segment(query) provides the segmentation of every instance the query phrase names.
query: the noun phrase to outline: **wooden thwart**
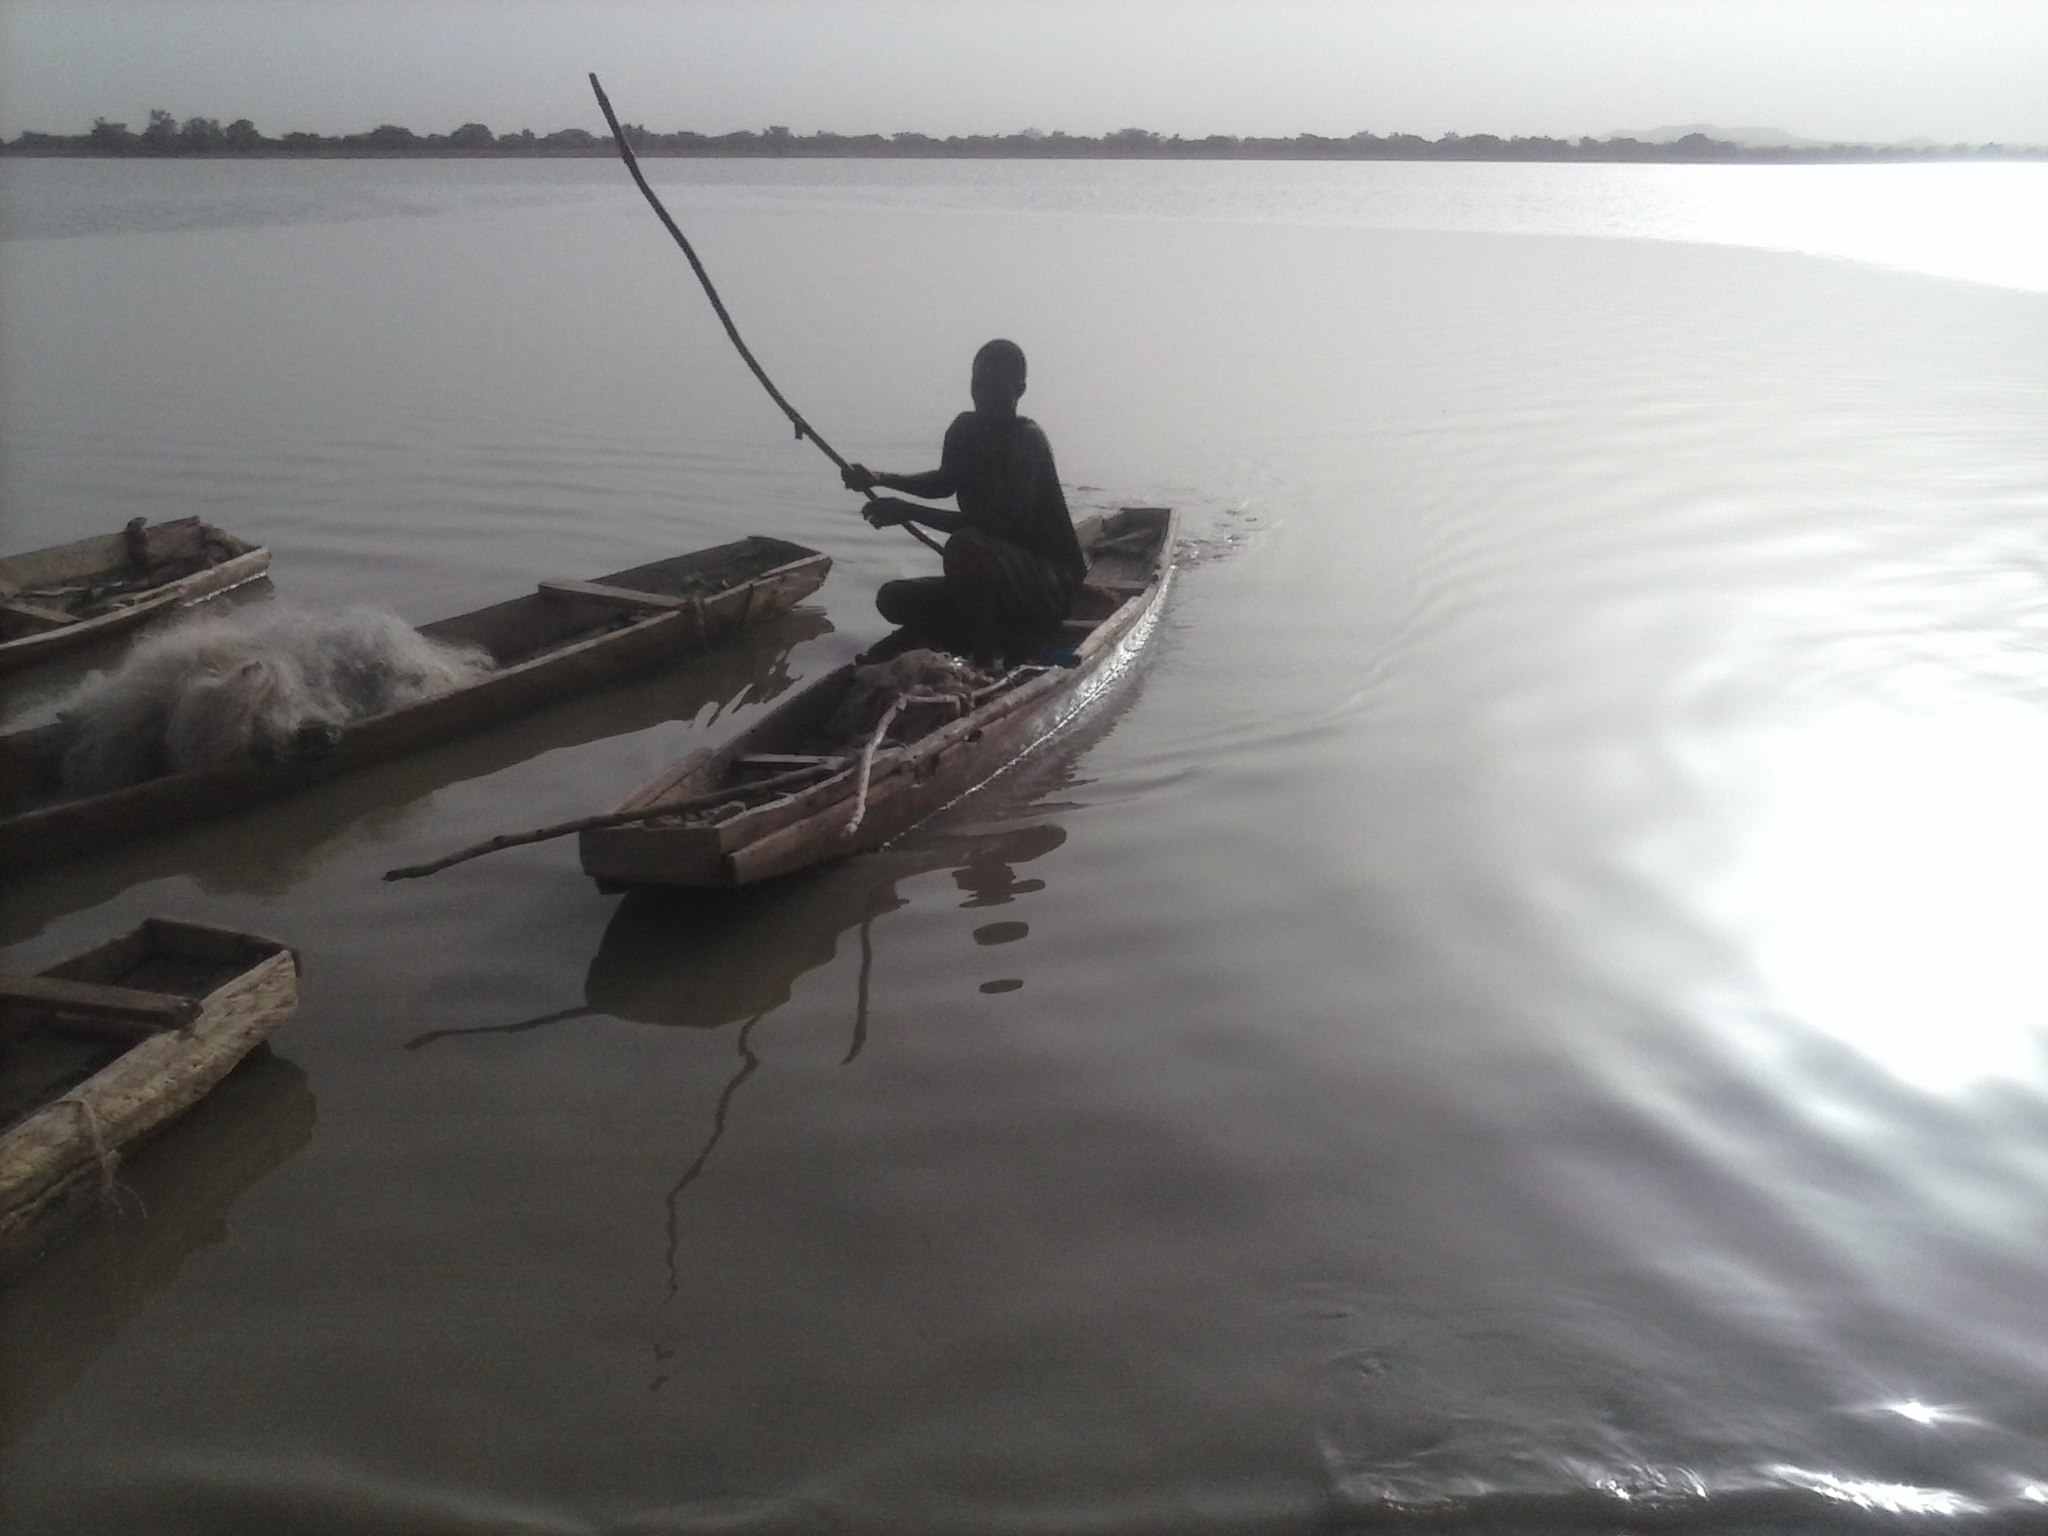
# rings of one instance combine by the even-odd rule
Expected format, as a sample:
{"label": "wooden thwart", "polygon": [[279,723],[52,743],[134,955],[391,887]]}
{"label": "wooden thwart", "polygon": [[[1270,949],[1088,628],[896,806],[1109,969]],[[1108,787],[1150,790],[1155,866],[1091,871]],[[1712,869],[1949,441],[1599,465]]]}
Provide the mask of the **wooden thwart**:
{"label": "wooden thwart", "polygon": [[46,976],[0,976],[0,1003],[15,1002],[143,1020],[169,1028],[188,1022],[200,1012],[201,1002],[195,998]]}
{"label": "wooden thwart", "polygon": [[587,599],[621,607],[673,611],[702,605],[698,599],[575,580],[543,580],[538,584],[541,591],[563,596]]}
{"label": "wooden thwart", "polygon": [[76,615],[61,611],[17,597],[0,602],[0,612],[20,620],[40,632],[48,632],[66,629],[78,622]]}

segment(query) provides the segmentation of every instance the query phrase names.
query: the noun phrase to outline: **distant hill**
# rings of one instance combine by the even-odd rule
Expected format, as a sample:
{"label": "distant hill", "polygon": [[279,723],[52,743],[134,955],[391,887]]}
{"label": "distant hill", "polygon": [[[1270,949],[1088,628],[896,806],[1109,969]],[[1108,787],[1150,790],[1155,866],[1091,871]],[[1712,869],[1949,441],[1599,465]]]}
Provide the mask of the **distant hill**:
{"label": "distant hill", "polygon": [[1715,141],[1731,143],[1747,148],[1805,149],[1826,147],[1829,142],[1798,136],[1781,129],[1766,127],[1721,127],[1709,124],[1669,125],[1647,130],[1617,130],[1605,136],[1610,139],[1631,138],[1641,143],[1662,144],[1673,143],[1692,134],[1698,134]]}

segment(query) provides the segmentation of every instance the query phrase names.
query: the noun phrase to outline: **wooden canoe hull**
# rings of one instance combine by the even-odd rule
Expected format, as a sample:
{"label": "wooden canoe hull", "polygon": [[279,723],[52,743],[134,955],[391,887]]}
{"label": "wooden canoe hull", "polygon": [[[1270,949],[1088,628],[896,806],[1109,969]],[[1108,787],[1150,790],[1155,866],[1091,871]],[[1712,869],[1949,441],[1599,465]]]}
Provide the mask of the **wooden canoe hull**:
{"label": "wooden canoe hull", "polygon": [[[210,597],[261,577],[270,566],[270,551],[189,516],[136,530],[135,535],[111,534],[0,559],[0,672],[10,671],[140,624],[171,609]],[[39,589],[122,580],[139,583],[149,580],[133,559],[138,548],[147,550],[150,563],[165,570],[165,579],[107,599],[103,606],[69,599],[40,598]]]}
{"label": "wooden canoe hull", "polygon": [[[1153,543],[1142,582],[1119,583],[1130,593],[1079,641],[1080,665],[1044,672],[907,746],[876,753],[864,803],[859,799],[857,770],[848,769],[739,816],[703,823],[647,821],[587,830],[580,835],[581,866],[607,889],[665,885],[714,888],[747,885],[885,843],[1000,771],[1072,721],[1130,670],[1156,626],[1171,579],[1172,516],[1166,508],[1126,509],[1119,517],[1150,516]],[[621,810],[648,808],[710,792],[739,757],[787,751],[830,713],[853,679],[850,665],[816,681],[717,752],[699,752],[628,797]]]}
{"label": "wooden canoe hull", "polygon": [[[200,925],[151,918],[138,929],[28,977],[0,983],[0,1044],[8,1062],[0,1087],[7,1118],[0,1128],[0,1274],[25,1264],[112,1194],[120,1160],[199,1101],[296,1009],[299,966],[291,948],[273,939]],[[181,1023],[136,1016],[151,998],[184,1006]]]}
{"label": "wooden canoe hull", "polygon": [[[67,800],[54,794],[63,730],[54,724],[0,737],[0,807],[0,862],[15,871],[45,865],[174,826],[222,815],[594,689],[688,653],[744,626],[785,612],[818,587],[831,567],[829,557],[787,541],[758,536],[585,582],[547,583],[536,593],[419,628],[436,639],[482,644],[500,664],[474,684],[365,719],[345,729],[334,750],[318,758],[274,764],[245,763],[155,778],[123,789]],[[701,596],[683,589],[728,575],[736,578]],[[667,601],[641,606],[620,593],[641,593]]]}

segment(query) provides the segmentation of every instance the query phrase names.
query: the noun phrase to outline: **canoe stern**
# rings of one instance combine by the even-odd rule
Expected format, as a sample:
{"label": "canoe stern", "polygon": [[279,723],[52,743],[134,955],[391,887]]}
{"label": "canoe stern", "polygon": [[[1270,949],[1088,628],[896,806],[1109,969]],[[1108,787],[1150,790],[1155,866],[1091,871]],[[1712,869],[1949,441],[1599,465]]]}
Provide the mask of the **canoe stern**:
{"label": "canoe stern", "polygon": [[198,1005],[187,1023],[164,1029],[92,1016],[89,1002],[78,1010],[61,1003],[8,1002],[7,1028],[13,1032],[63,1024],[64,1031],[110,1031],[131,1042],[76,1083],[17,1114],[0,1131],[0,1275],[27,1262],[112,1195],[119,1162],[193,1106],[297,1009],[299,966],[295,951],[275,939],[202,925],[152,918],[131,932],[46,969],[32,979],[70,985],[84,995],[96,988],[142,997],[184,998]]}

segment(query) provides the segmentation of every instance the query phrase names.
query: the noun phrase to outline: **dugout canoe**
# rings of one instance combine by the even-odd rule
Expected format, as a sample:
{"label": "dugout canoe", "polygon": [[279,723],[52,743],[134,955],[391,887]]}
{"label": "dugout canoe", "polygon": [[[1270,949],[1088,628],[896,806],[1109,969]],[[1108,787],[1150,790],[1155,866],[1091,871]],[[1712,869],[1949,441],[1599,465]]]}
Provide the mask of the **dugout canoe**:
{"label": "dugout canoe", "polygon": [[0,672],[11,671],[66,650],[133,627],[155,616],[254,580],[268,571],[270,551],[192,516],[152,525],[135,518],[122,531],[0,559]]}
{"label": "dugout canoe", "polygon": [[123,1158],[198,1102],[296,1010],[299,967],[293,950],[276,940],[222,928],[154,918],[128,933],[31,975],[0,977],[0,1274],[29,1262],[101,1202],[118,1198],[114,1177]]}
{"label": "dugout canoe", "polygon": [[161,830],[216,816],[504,720],[571,694],[581,694],[698,649],[739,627],[784,613],[823,583],[830,557],[782,539],[755,536],[588,580],[542,580],[536,591],[486,608],[420,626],[421,633],[437,640],[480,645],[493,657],[495,668],[474,683],[354,722],[324,756],[278,763],[246,763],[162,776],[106,793],[66,797],[59,780],[65,733],[61,721],[0,735],[0,863],[14,872],[55,862]]}
{"label": "dugout canoe", "polygon": [[820,732],[856,683],[856,665],[845,666],[811,684],[721,749],[695,753],[623,801],[618,814],[639,819],[580,832],[581,866],[608,892],[642,886],[729,887],[746,885],[882,844],[995,774],[1064,726],[1128,671],[1155,628],[1171,577],[1175,519],[1169,508],[1133,507],[1083,521],[1077,529],[1090,566],[1062,644],[1072,647],[1071,663],[1018,667],[954,717],[935,706],[915,705],[899,715],[869,757],[867,737],[821,744]]}

